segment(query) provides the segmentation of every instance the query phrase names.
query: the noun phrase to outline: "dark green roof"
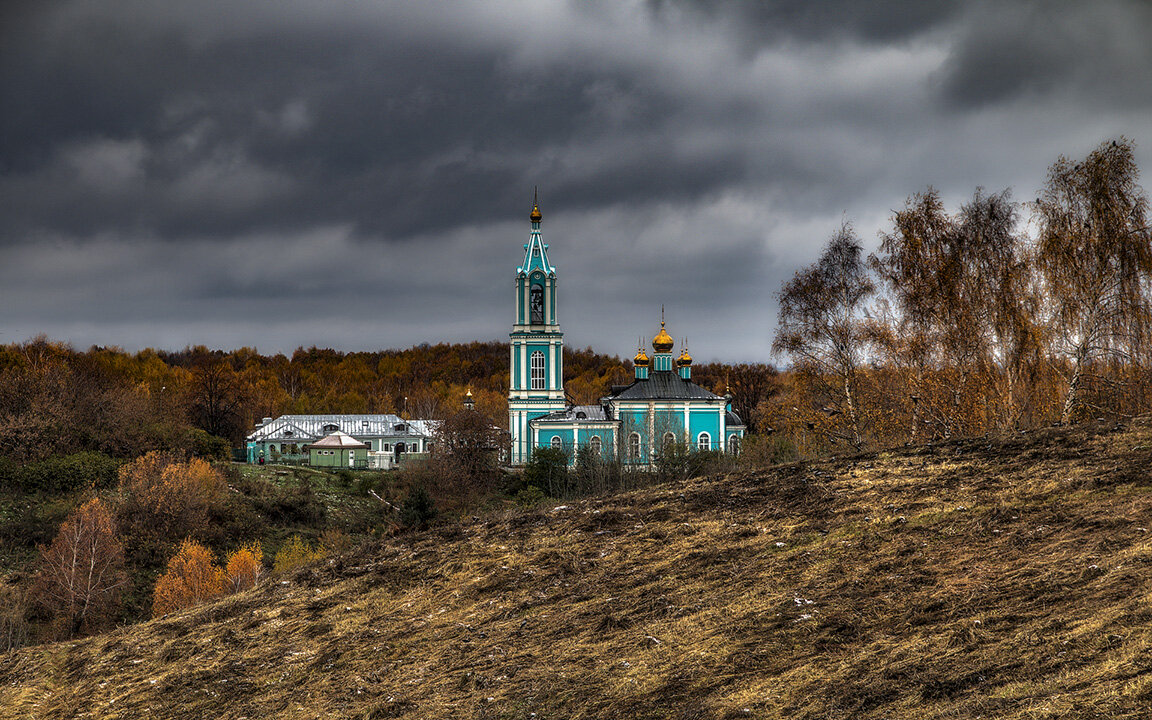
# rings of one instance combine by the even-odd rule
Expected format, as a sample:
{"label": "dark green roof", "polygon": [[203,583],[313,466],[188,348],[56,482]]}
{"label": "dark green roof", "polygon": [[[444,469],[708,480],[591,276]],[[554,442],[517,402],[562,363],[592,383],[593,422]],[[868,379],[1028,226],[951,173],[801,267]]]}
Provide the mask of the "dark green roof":
{"label": "dark green roof", "polygon": [[647,380],[635,380],[632,384],[620,389],[614,388],[610,397],[615,400],[690,399],[723,400],[720,396],[708,391],[691,381],[681,378],[677,373],[670,371],[651,372]]}

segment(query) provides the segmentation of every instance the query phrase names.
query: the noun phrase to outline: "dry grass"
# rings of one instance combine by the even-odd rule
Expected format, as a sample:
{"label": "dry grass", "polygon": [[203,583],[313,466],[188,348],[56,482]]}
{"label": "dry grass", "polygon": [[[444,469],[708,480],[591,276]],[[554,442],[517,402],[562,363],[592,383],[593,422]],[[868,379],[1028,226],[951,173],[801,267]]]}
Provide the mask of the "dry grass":
{"label": "dry grass", "polygon": [[442,528],[369,546],[212,605],[78,642],[30,648],[0,657],[0,709],[5,717],[54,718],[779,718],[1146,718],[1152,696],[1152,426],[1135,422],[1129,428],[1094,426],[940,445],[669,485],[622,495]]}

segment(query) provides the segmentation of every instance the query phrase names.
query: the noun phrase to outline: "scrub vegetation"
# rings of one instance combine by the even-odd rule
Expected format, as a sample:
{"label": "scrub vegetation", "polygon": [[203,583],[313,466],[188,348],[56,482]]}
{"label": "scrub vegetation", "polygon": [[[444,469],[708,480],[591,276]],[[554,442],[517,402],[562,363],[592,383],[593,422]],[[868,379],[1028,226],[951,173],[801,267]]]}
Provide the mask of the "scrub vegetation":
{"label": "scrub vegetation", "polygon": [[956,718],[1142,718],[1152,699],[1152,423],[1139,419],[1121,425],[1095,422],[677,480],[618,494],[519,509],[388,537],[313,562],[251,590],[98,636],[9,653],[0,664],[0,703],[13,717],[552,718]]}

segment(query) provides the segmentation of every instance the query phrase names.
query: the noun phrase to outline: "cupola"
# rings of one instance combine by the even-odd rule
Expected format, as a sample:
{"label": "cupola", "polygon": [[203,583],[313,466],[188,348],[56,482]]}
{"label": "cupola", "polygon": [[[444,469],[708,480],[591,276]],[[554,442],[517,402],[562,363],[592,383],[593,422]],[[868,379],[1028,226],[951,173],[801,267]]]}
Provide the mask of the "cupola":
{"label": "cupola", "polygon": [[681,378],[686,380],[691,378],[691,368],[693,360],[687,349],[687,344],[685,340],[682,351],[676,362],[678,373]]}
{"label": "cupola", "polygon": [[642,343],[633,359],[636,379],[641,380],[647,379],[651,362],[644,350]]}
{"label": "cupola", "polygon": [[658,334],[653,338],[653,348],[658,353],[668,353],[672,351],[675,342],[665,329],[665,322],[662,318],[661,324],[661,328]]}

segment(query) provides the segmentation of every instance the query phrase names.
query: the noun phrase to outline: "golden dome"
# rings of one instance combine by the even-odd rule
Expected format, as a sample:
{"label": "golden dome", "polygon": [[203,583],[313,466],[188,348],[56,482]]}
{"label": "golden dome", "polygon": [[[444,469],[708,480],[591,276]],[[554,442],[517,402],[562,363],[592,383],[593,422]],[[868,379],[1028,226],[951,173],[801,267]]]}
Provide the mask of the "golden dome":
{"label": "golden dome", "polygon": [[650,360],[642,348],[640,348],[634,358],[634,365],[637,366],[646,367],[650,364]]}
{"label": "golden dome", "polygon": [[661,328],[658,334],[653,338],[653,347],[656,352],[661,353],[671,352],[675,342],[665,329],[665,324],[663,320],[661,322]]}
{"label": "golden dome", "polygon": [[538,207],[538,191],[534,188],[533,208],[530,217],[531,223],[540,223],[542,219],[542,214]]}
{"label": "golden dome", "polygon": [[692,365],[693,359],[685,346],[678,360],[678,365],[683,366]]}

